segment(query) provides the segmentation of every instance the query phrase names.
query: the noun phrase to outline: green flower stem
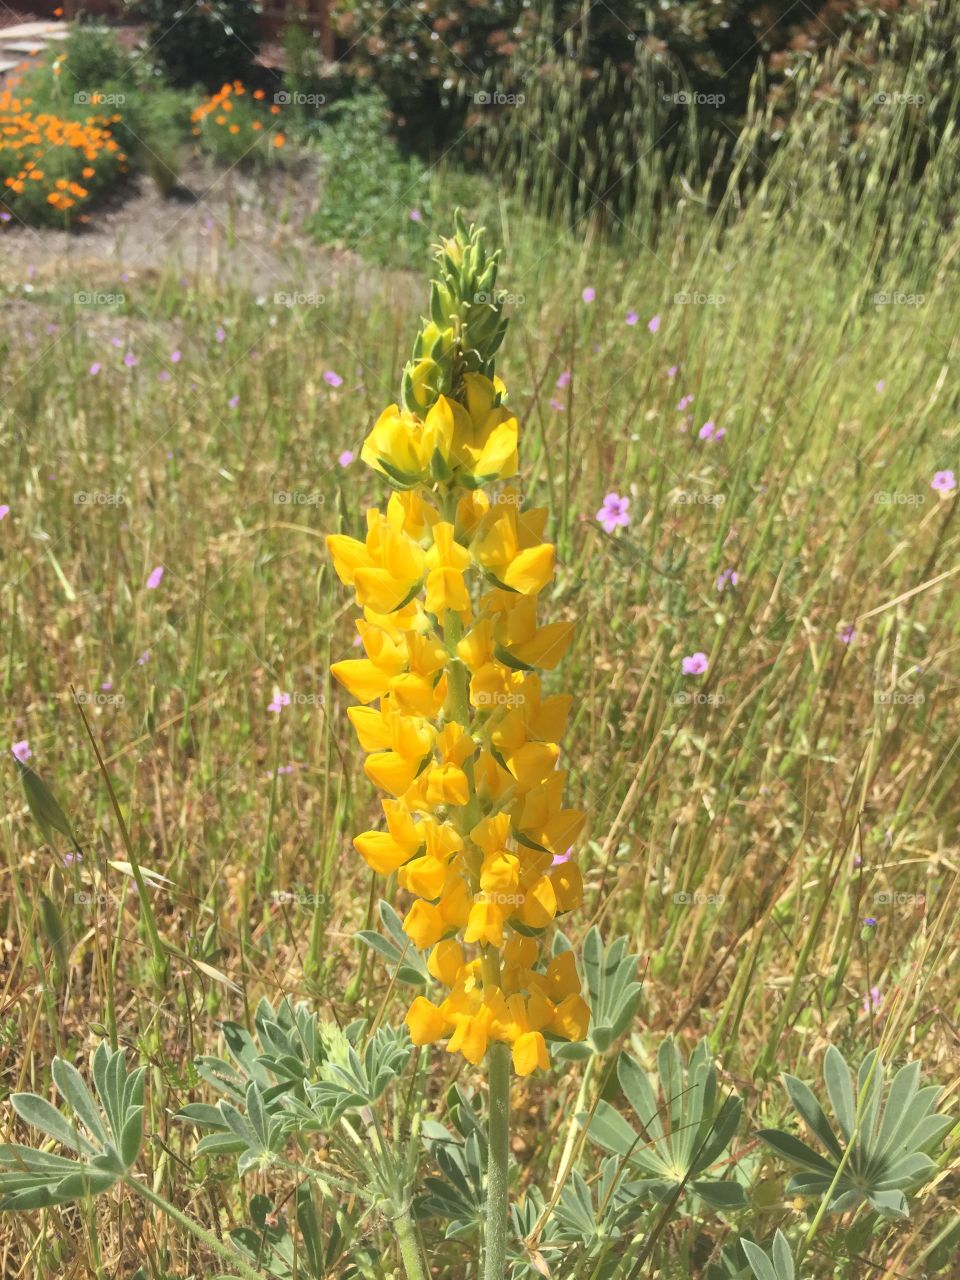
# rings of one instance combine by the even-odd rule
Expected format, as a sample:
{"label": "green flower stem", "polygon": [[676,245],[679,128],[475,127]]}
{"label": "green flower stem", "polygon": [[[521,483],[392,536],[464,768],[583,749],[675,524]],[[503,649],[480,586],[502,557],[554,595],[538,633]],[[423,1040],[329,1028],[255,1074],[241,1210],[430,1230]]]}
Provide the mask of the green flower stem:
{"label": "green flower stem", "polygon": [[501,1043],[493,1043],[488,1050],[488,1157],[485,1223],[483,1280],[504,1280],[506,1269],[507,1235],[509,1202],[508,1185],[510,1061],[508,1046]]}
{"label": "green flower stem", "polygon": [[423,1264],[418,1236],[410,1208],[408,1205],[405,1210],[394,1220],[396,1229],[399,1247],[404,1267],[408,1280],[429,1280]]}
{"label": "green flower stem", "polygon": [[129,1176],[123,1179],[124,1184],[193,1235],[214,1253],[224,1260],[243,1280],[262,1280],[262,1273],[254,1269],[244,1261],[240,1253],[221,1242],[217,1237],[156,1193],[149,1186]]}

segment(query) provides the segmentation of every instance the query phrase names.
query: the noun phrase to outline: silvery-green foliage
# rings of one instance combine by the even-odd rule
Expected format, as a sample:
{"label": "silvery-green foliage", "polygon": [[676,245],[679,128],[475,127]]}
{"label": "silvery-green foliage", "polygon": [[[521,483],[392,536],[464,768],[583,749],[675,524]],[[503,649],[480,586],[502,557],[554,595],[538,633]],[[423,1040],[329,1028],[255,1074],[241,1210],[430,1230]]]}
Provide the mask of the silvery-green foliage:
{"label": "silvery-green foliage", "polygon": [[842,1213],[864,1202],[884,1218],[904,1218],[909,1212],[905,1192],[922,1185],[937,1168],[928,1153],[955,1121],[933,1112],[941,1091],[938,1086],[920,1087],[920,1064],[912,1061],[895,1074],[884,1102],[885,1065],[874,1050],[863,1059],[854,1084],[850,1069],[839,1050],[832,1046],[825,1053],[823,1072],[827,1092],[836,1122],[836,1131],[810,1087],[788,1073],[782,1076],[788,1096],[810,1132],[826,1150],[826,1157],[789,1133],[775,1129],[760,1130],[757,1135],[785,1160],[804,1169],[789,1180],[787,1195],[830,1196],[828,1210]]}
{"label": "silvery-green foliage", "polygon": [[[598,928],[594,925],[585,937],[582,949],[582,966],[587,985],[591,1016],[589,1031],[585,1041],[559,1044],[553,1048],[554,1057],[577,1060],[606,1053],[631,1024],[636,1014],[642,989],[641,983],[637,980],[638,957],[628,952],[628,938],[620,937],[605,948]],[[558,933],[554,947],[555,952],[570,949],[570,944]]]}
{"label": "silvery-green foliage", "polygon": [[769,1255],[756,1244],[748,1240],[741,1240],[741,1247],[746,1257],[751,1271],[756,1280],[796,1280],[796,1275],[793,1257],[788,1243],[782,1232],[778,1229],[775,1235]]}
{"label": "silvery-green foliage", "polygon": [[[234,1228],[228,1235],[241,1254],[271,1280],[323,1280],[334,1273],[346,1280],[372,1280],[382,1274],[382,1259],[372,1243],[365,1244],[345,1236],[335,1218],[321,1221],[310,1184],[305,1182],[300,1185],[286,1209],[279,1209],[266,1195],[258,1194],[250,1198],[247,1217],[250,1224]],[[295,1219],[297,1231],[291,1234],[286,1217],[287,1212]]]}
{"label": "silvery-green foliage", "polygon": [[670,1036],[661,1043],[657,1061],[662,1103],[641,1065],[626,1052],[619,1056],[617,1073],[622,1092],[637,1121],[637,1129],[611,1104],[601,1099],[591,1117],[587,1112],[577,1117],[593,1142],[624,1161],[634,1179],[638,1194],[668,1205],[688,1196],[722,1211],[743,1207],[746,1198],[739,1181],[704,1177],[722,1155],[736,1130],[743,1103],[737,1095],[720,1096],[716,1070],[706,1041],[699,1042],[686,1066],[676,1041]]}
{"label": "silvery-green foliage", "polygon": [[29,1210],[67,1203],[108,1190],[135,1165],[143,1135],[143,1067],[127,1074],[123,1051],[111,1051],[102,1043],[92,1057],[92,1073],[99,1106],[77,1069],[63,1058],[53,1058],[52,1077],[62,1099],[69,1105],[72,1118],[37,1094],[15,1093],[9,1099],[18,1117],[79,1156],[77,1160],[17,1144],[0,1144],[0,1210]]}
{"label": "silvery-green foliage", "polygon": [[484,1174],[487,1152],[487,1141],[481,1117],[477,1115],[475,1101],[457,1084],[447,1092],[447,1115],[454,1128],[432,1119],[425,1120],[423,1127],[424,1144],[438,1167],[439,1176],[429,1175],[424,1178],[424,1194],[416,1203],[417,1216],[421,1218],[436,1217],[446,1221],[445,1238],[466,1239],[480,1231],[484,1210]]}
{"label": "silvery-green foliage", "polygon": [[385,934],[364,930],[358,932],[356,937],[385,959],[391,979],[401,984],[419,987],[425,987],[432,981],[422,954],[412,943],[403,930],[401,917],[389,903],[381,899],[378,905],[378,911]]}

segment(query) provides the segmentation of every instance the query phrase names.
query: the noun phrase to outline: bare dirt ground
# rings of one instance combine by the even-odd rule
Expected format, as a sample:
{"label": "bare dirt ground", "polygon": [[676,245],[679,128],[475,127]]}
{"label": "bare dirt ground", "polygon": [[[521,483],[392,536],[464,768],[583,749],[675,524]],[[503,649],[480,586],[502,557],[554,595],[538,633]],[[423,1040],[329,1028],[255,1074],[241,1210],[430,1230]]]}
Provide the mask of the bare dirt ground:
{"label": "bare dirt ground", "polygon": [[35,229],[8,224],[0,232],[0,286],[15,287],[27,280],[44,282],[63,278],[102,287],[127,277],[133,279],[174,275],[194,287],[235,287],[268,297],[278,292],[318,294],[337,277],[348,276],[356,287],[375,289],[381,297],[392,273],[369,267],[357,255],[322,245],[303,231],[305,220],[319,199],[322,166],[315,156],[307,156],[282,169],[259,175],[218,169],[199,160],[185,166],[174,194],[164,197],[147,177],[137,180],[112,202],[91,211],[90,224],[78,230]]}

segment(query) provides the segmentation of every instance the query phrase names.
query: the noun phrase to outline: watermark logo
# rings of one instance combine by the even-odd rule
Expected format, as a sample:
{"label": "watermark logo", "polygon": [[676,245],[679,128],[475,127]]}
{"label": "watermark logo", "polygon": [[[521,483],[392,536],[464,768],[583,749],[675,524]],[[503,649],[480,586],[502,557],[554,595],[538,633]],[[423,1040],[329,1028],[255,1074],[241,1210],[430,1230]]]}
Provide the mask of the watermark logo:
{"label": "watermark logo", "polygon": [[525,294],[515,294],[502,289],[492,291],[479,291],[473,297],[473,303],[478,304],[490,304],[496,306],[519,306],[525,303]]}
{"label": "watermark logo", "polygon": [[681,491],[676,498],[677,503],[683,505],[701,505],[722,506],[726,499],[724,494],[715,493]]}
{"label": "watermark logo", "polygon": [[916,506],[923,505],[926,501],[926,494],[920,493],[897,491],[876,491],[873,496],[873,505]]}
{"label": "watermark logo", "polygon": [[673,904],[686,906],[719,905],[725,903],[725,894],[706,894],[699,892],[677,892],[672,895]]}
{"label": "watermark logo", "polygon": [[310,891],[299,889],[279,890],[270,892],[270,901],[276,906],[291,906],[315,908],[326,905],[330,900],[327,893]]}
{"label": "watermark logo", "polygon": [[480,90],[475,93],[473,100],[475,105],[482,106],[522,106],[525,101],[525,95],[519,94],[505,93],[499,90],[490,91]]}
{"label": "watermark logo", "polygon": [[875,905],[922,906],[927,902],[925,894],[919,894],[891,891],[883,891],[873,895],[873,901]]}
{"label": "watermark logo", "polygon": [[126,296],[122,293],[114,293],[98,291],[81,291],[73,293],[73,303],[78,306],[101,307],[122,307],[126,302]]}
{"label": "watermark logo", "polygon": [[873,303],[877,306],[887,306],[894,305],[914,307],[924,306],[926,301],[926,295],[921,293],[910,293],[899,291],[881,291],[873,294]]}
{"label": "watermark logo", "polygon": [[722,706],[727,701],[724,695],[717,693],[705,693],[694,690],[688,691],[684,690],[678,692],[674,697],[674,702],[678,705],[695,705]]}
{"label": "watermark logo", "polygon": [[282,292],[274,293],[274,305],[289,308],[301,306],[324,306],[326,299],[322,293]]}
{"label": "watermark logo", "polygon": [[672,93],[665,93],[661,95],[663,101],[686,106],[690,105],[716,107],[722,106],[726,101],[726,96],[722,94],[707,94],[695,91],[683,90]]}
{"label": "watermark logo", "polygon": [[303,106],[316,108],[325,105],[326,97],[322,94],[309,94],[293,91],[285,91],[281,90],[274,94],[274,103],[279,106]]}
{"label": "watermark logo", "polygon": [[74,101],[76,105],[115,107],[124,105],[126,101],[126,95],[122,93],[115,93],[105,94],[98,90],[90,91],[82,90],[74,94]]}
{"label": "watermark logo", "polygon": [[127,499],[122,491],[76,491],[73,496],[73,505],[94,507],[96,506],[117,507],[125,505]]}
{"label": "watermark logo", "polygon": [[718,293],[710,293],[681,291],[674,294],[673,301],[675,305],[723,306],[726,301],[725,295]]}
{"label": "watermark logo", "polygon": [[898,92],[880,92],[873,95],[872,100],[875,105],[898,105],[921,106],[925,105],[926,99],[924,95]]}
{"label": "watermark logo", "polygon": [[474,702],[477,707],[515,707],[524,704],[525,696],[520,693],[505,693],[501,691],[481,691],[477,692],[474,698]]}
{"label": "watermark logo", "polygon": [[277,491],[273,493],[272,500],[274,505],[283,506],[320,506],[325,502],[325,496],[319,492],[296,490],[292,491]]}
{"label": "watermark logo", "polygon": [[101,706],[122,707],[126,704],[124,694],[98,690],[94,691],[78,690],[76,694],[76,701],[82,705]]}

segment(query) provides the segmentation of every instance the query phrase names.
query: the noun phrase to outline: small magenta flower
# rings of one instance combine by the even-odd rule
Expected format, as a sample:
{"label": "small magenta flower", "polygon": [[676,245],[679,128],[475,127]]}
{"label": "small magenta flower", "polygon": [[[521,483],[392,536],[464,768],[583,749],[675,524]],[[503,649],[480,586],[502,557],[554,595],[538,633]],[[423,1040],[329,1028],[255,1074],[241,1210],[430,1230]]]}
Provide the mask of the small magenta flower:
{"label": "small magenta flower", "polygon": [[864,918],[863,922],[866,927],[871,928],[875,928],[877,925],[877,919],[873,916]]}
{"label": "small magenta flower", "polygon": [[217,343],[222,343],[225,341],[226,335],[225,329],[221,326],[218,326],[215,332],[215,339]]}
{"label": "small magenta flower", "polygon": [[629,525],[630,519],[628,510],[630,501],[629,497],[621,497],[615,492],[611,492],[605,495],[601,509],[596,513],[596,520],[600,522],[606,533],[612,534],[617,527],[625,527]]}
{"label": "small magenta flower", "polygon": [[564,410],[565,406],[558,397],[554,396],[549,400],[549,407],[555,411],[559,412]]}
{"label": "small magenta flower", "polygon": [[886,384],[884,380],[881,379],[876,382],[875,387],[876,392],[880,394],[884,392]]}
{"label": "small magenta flower", "polygon": [[108,679],[100,683],[100,689],[103,691],[107,691],[112,690],[113,686],[113,681]]}
{"label": "small magenta flower", "polygon": [[728,567],[722,570],[717,579],[717,591],[722,592],[728,587],[734,587],[738,584],[739,576],[736,570]]}
{"label": "small magenta flower", "polygon": [[101,370],[101,366],[100,362],[94,361],[90,366],[88,371],[90,376],[96,376]]}
{"label": "small magenta flower", "polygon": [[348,449],[341,452],[338,458],[338,461],[341,467],[347,468],[354,460],[354,453]]}
{"label": "small magenta flower", "polygon": [[279,715],[284,707],[290,705],[291,699],[291,695],[287,692],[275,690],[272,701],[267,705],[267,711]]}
{"label": "small magenta flower", "polygon": [[672,381],[675,378],[678,371],[678,365],[671,365],[666,371],[666,375],[668,379]]}
{"label": "small magenta flower", "polygon": [[574,851],[572,845],[563,853],[554,855],[552,862],[552,866],[555,867],[564,864],[569,861]]}
{"label": "small magenta flower", "polygon": [[682,396],[677,405],[678,411],[683,412],[693,403],[694,399],[693,394],[689,394]]}
{"label": "small magenta flower", "polygon": [[659,314],[655,314],[648,323],[648,329],[651,334],[655,334],[659,330],[661,322],[661,318]]}
{"label": "small magenta flower", "polygon": [[146,583],[146,589],[151,590],[158,588],[164,576],[164,566],[161,565],[154,568],[148,577]]}
{"label": "small magenta flower", "polygon": [[631,309],[626,313],[625,323],[629,326],[634,326],[638,323],[639,315],[635,310]]}
{"label": "small magenta flower", "polygon": [[28,740],[21,740],[12,744],[11,749],[12,753],[19,763],[24,764],[32,757],[32,752],[30,748]]}
{"label": "small magenta flower", "polygon": [[228,405],[231,409],[238,407],[240,400],[240,396],[236,394],[229,398]]}
{"label": "small magenta flower", "polygon": [[699,650],[691,655],[685,656],[682,660],[682,672],[686,675],[697,675],[705,673],[708,668],[708,659],[706,654]]}
{"label": "small magenta flower", "polygon": [[73,851],[65,853],[63,860],[65,866],[70,866],[83,861],[82,854],[78,851]]}
{"label": "small magenta flower", "polygon": [[136,660],[136,664],[143,666],[151,659],[151,651],[148,649],[141,653],[141,654]]}
{"label": "small magenta flower", "polygon": [[331,370],[326,370],[323,375],[323,380],[331,387],[336,388],[342,385],[344,379],[338,374]]}
{"label": "small magenta flower", "polygon": [[171,373],[167,370],[161,370],[158,375],[158,380],[162,383],[166,383],[170,381],[172,377]]}
{"label": "small magenta flower", "polygon": [[409,217],[412,222],[419,223],[422,219],[422,214],[419,208],[410,209]]}
{"label": "small magenta flower", "polygon": [[582,299],[584,303],[589,304],[595,300],[596,296],[596,290],[591,286],[587,286],[582,292]]}
{"label": "small magenta flower", "polygon": [[182,357],[179,348],[171,353],[169,358],[171,363],[175,364],[180,362]]}
{"label": "small magenta flower", "polygon": [[556,388],[563,389],[567,387],[571,382],[572,374],[569,369],[564,369],[558,377],[555,384]]}
{"label": "small magenta flower", "polygon": [[840,629],[838,634],[838,638],[843,644],[848,645],[852,643],[856,635],[856,631],[852,624],[848,624]]}
{"label": "small magenta flower", "polygon": [[127,351],[123,358],[124,365],[128,368],[133,368],[139,363],[138,359],[132,351]]}
{"label": "small magenta flower", "polygon": [[864,996],[863,1003],[863,1009],[866,1014],[877,1010],[881,1007],[882,1001],[882,997],[878,987],[874,986],[870,988],[869,994]]}
{"label": "small magenta flower", "polygon": [[698,438],[707,441],[721,441],[724,437],[726,433],[726,429],[722,427],[718,428],[712,420],[707,420],[700,429],[698,433]]}
{"label": "small magenta flower", "polygon": [[955,476],[953,470],[942,470],[935,473],[930,486],[933,490],[944,494],[948,494],[954,491],[957,486]]}
{"label": "small magenta flower", "polygon": [[9,504],[0,504],[0,522],[8,516],[10,509]]}

